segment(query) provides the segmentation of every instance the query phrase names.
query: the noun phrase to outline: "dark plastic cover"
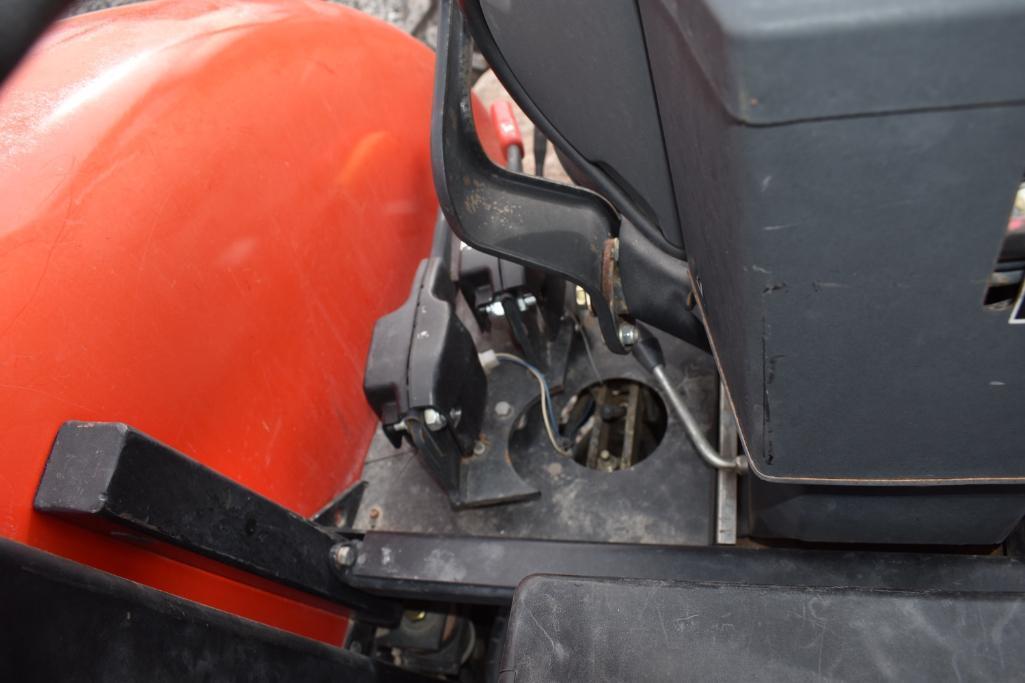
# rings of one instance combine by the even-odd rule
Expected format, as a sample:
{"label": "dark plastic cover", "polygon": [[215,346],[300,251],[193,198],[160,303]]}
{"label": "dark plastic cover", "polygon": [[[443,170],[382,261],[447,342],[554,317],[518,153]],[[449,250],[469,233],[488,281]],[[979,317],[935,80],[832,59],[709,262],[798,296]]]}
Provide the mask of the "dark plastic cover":
{"label": "dark plastic cover", "polygon": [[525,579],[515,594],[502,667],[502,681],[520,683],[547,681],[644,681],[1009,680],[1018,678],[1025,669],[1025,615],[1018,597],[1004,594],[969,594],[721,585],[536,576]]}
{"label": "dark plastic cover", "polygon": [[1025,167],[1025,77],[1013,35],[1025,25],[1025,3],[1001,1],[900,0],[856,2],[795,0],[664,0],[640,3],[690,266],[710,334],[755,476],[775,482],[839,485],[927,486],[1025,483],[1020,407],[1025,401],[1025,324],[1009,311],[983,307],[984,296],[1008,227],[1008,216]]}
{"label": "dark plastic cover", "polygon": [[1025,4],[1017,0],[718,0],[659,0],[646,4],[661,5],[686,38],[690,50],[724,106],[734,118],[754,125],[819,118],[931,108],[1007,103],[1025,100],[1025,77],[1022,70],[1021,37],[1025,28]]}

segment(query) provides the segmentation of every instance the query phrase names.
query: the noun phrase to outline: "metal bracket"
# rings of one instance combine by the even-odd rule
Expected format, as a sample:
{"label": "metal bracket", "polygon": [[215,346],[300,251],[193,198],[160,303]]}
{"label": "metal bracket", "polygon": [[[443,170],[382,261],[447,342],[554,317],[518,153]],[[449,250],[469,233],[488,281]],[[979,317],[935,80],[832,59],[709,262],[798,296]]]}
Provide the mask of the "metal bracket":
{"label": "metal bracket", "polygon": [[351,529],[367,486],[367,481],[358,481],[337,496],[309,519],[314,524],[339,530],[346,530]]}
{"label": "metal bracket", "polygon": [[522,480],[502,453],[473,453],[492,418],[484,416],[488,386],[472,337],[455,313],[455,289],[448,277],[447,263],[439,257],[431,257],[419,267],[409,299],[401,308],[377,321],[363,381],[367,400],[381,419],[385,433],[397,447],[403,433],[409,437],[427,470],[447,495],[454,509],[519,501],[539,494]]}
{"label": "metal bracket", "polygon": [[[737,540],[738,498],[737,492],[738,482],[737,471],[732,469],[717,469],[716,517],[715,526],[716,543],[722,545],[735,545]],[[719,394],[719,453],[726,459],[736,459],[738,455],[738,439],[737,426],[724,384],[720,381]]]}
{"label": "metal bracket", "polygon": [[613,352],[626,353],[618,332],[622,301],[616,301],[615,263],[608,260],[621,221],[611,206],[598,195],[582,189],[508,171],[493,163],[481,148],[474,124],[469,79],[472,62],[472,41],[464,16],[452,0],[446,0],[441,7],[431,140],[435,185],[442,210],[453,230],[466,243],[479,250],[518,263],[552,273],[581,286],[590,296],[606,344]]}
{"label": "metal bracket", "polygon": [[396,623],[402,614],[400,604],[351,588],[335,576],[330,555],[337,538],[303,518],[142,433],[120,423],[67,422],[60,428],[33,503],[37,511],[60,516],[80,525],[106,530],[120,525],[250,573],[351,608],[360,619],[386,625]]}
{"label": "metal bracket", "polygon": [[904,591],[940,591],[991,594],[996,598],[1019,597],[1025,594],[1025,563],[1008,557],[915,553],[781,549],[605,543],[370,531],[359,544],[359,558],[346,577],[354,585],[380,594],[419,600],[501,604],[510,602],[515,588],[528,576],[539,574],[661,581],[834,588],[838,587]]}

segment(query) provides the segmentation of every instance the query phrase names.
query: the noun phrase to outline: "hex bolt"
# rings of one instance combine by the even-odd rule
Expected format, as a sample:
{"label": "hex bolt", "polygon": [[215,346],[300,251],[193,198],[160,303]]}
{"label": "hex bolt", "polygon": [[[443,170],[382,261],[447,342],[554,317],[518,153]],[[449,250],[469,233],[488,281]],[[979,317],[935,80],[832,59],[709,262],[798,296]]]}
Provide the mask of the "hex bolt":
{"label": "hex bolt", "polygon": [[619,340],[624,347],[630,347],[637,343],[639,339],[639,332],[636,326],[628,323],[622,323],[618,329],[618,334]]}
{"label": "hex bolt", "polygon": [[432,408],[426,408],[423,413],[424,422],[430,431],[438,431],[444,428],[446,424],[446,417]]}
{"label": "hex bolt", "polygon": [[495,404],[494,409],[496,416],[504,418],[510,416],[512,412],[512,405],[505,401],[500,401]]}
{"label": "hex bolt", "polygon": [[535,296],[533,294],[527,293],[518,298],[516,302],[518,307],[521,312],[525,312],[530,307],[536,305],[537,301]]}
{"label": "hex bolt", "polygon": [[483,455],[487,450],[487,445],[482,441],[476,441],[473,447],[473,454],[477,456]]}
{"label": "hex bolt", "polygon": [[351,567],[355,563],[356,557],[356,550],[352,545],[346,544],[337,544],[331,547],[330,556],[338,569],[343,569]]}

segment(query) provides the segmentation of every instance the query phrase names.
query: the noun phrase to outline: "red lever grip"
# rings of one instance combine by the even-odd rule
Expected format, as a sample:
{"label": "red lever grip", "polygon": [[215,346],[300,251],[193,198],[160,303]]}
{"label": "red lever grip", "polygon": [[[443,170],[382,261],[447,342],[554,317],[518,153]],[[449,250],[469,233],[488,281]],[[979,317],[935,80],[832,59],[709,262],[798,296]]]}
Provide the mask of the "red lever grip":
{"label": "red lever grip", "polygon": [[508,158],[508,148],[514,145],[519,148],[521,155],[524,150],[523,138],[513,110],[512,104],[506,100],[498,100],[492,104],[490,111],[492,122],[504,156]]}

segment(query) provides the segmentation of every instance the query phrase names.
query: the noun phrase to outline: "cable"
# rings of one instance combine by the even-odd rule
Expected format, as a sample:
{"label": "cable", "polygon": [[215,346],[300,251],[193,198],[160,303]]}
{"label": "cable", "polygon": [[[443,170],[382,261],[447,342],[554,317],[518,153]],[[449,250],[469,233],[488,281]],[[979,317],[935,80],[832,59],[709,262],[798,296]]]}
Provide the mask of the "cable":
{"label": "cable", "polygon": [[535,367],[517,356],[507,353],[499,352],[494,354],[497,360],[514,363],[528,370],[538,382],[540,389],[540,395],[543,423],[549,440],[554,449],[561,455],[568,456],[572,453],[561,446],[556,436],[558,426],[554,419],[550,389],[544,375]]}
{"label": "cable", "polygon": [[548,387],[548,382],[541,371],[520,357],[504,353],[496,353],[494,359],[519,365],[527,369],[537,379],[537,383],[541,390],[541,414],[543,418],[544,428],[548,435],[548,439],[559,452],[566,454],[555,435],[559,433],[559,426],[550,408],[553,404],[551,397],[551,391]]}
{"label": "cable", "polygon": [[[521,358],[509,353],[498,352],[494,354],[497,360],[510,362],[517,364],[531,372],[538,381],[542,389],[543,398],[546,398],[549,405],[553,404],[551,393],[547,380],[538,368]],[[558,432],[557,424],[552,418],[547,421]]]}

